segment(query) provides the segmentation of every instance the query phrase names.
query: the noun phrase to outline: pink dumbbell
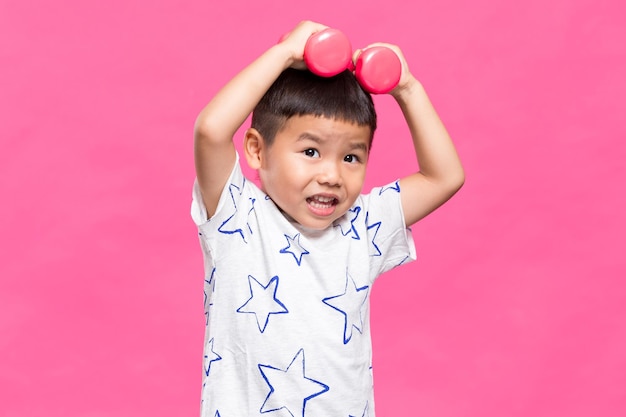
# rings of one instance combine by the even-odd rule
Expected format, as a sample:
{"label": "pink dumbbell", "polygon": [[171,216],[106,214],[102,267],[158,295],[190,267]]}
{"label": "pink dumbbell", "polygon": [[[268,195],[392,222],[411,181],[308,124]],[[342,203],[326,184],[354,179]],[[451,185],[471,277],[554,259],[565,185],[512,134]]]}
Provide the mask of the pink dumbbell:
{"label": "pink dumbbell", "polygon": [[357,79],[363,88],[373,94],[382,94],[387,93],[395,88],[400,80],[401,72],[401,63],[396,53],[389,48],[381,46],[375,46],[363,50],[357,59],[355,73]]}
{"label": "pink dumbbell", "polygon": [[357,79],[364,89],[374,94],[380,94],[389,92],[399,83],[401,72],[401,63],[397,55],[391,49],[381,46],[370,47],[363,50],[357,59],[355,69],[352,64],[352,49],[349,39],[338,29],[327,28],[310,36],[305,46],[304,57],[305,62],[310,71],[320,76],[328,77],[336,75],[347,69],[354,69]]}
{"label": "pink dumbbell", "polygon": [[331,77],[340,73],[352,66],[352,47],[348,38],[340,31],[336,29],[328,28],[311,35],[308,39],[304,50],[304,60],[309,70],[315,74],[324,77]]}

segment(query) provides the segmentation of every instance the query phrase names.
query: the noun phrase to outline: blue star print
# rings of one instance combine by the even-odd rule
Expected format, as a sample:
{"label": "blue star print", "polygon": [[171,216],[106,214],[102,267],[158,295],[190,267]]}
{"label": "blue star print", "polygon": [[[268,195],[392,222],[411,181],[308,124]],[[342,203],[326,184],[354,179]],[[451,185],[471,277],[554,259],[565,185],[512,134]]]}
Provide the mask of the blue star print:
{"label": "blue star print", "polygon": [[396,266],[396,267],[399,266],[403,265],[407,260],[409,260],[410,257],[408,256],[404,256],[406,257],[402,259]]}
{"label": "blue star print", "polygon": [[369,286],[357,287],[357,285],[350,275],[346,271],[346,285],[344,293],[334,296],[328,297],[322,300],[324,303],[343,314],[345,319],[343,342],[345,345],[352,339],[352,327],[361,333],[363,328],[363,317],[362,319],[363,308],[369,292]]}
{"label": "blue star print", "polygon": [[276,298],[276,294],[279,281],[278,276],[275,276],[264,286],[252,276],[250,274],[248,278],[250,289],[250,298],[242,306],[237,309],[237,313],[251,313],[255,315],[258,327],[262,334],[268,325],[270,315],[288,313],[288,310],[282,302]]}
{"label": "blue star print", "polygon": [[356,206],[348,211],[352,216],[350,223],[350,228],[345,232],[341,223],[338,224],[334,227],[339,227],[343,236],[353,235],[351,239],[360,240],[360,238],[354,223],[358,218],[361,211],[361,206]]}
{"label": "blue star print", "polygon": [[[210,372],[212,362],[218,361],[222,359],[222,357],[214,351],[214,339],[212,339],[214,338],[210,339],[208,343],[211,347],[207,350],[207,354],[204,357],[205,364],[204,365],[204,371],[206,376],[208,377]],[[210,357],[208,356],[211,355]]]}
{"label": "blue star print", "polygon": [[386,191],[391,190],[395,191],[399,193],[400,192],[400,188],[399,181],[397,181],[392,185],[388,185],[380,188],[379,195],[381,195]]}
{"label": "blue star print", "polygon": [[260,412],[267,413],[279,410],[284,409],[293,417],[299,416],[304,417],[306,405],[309,400],[328,391],[330,387],[305,375],[305,357],[304,350],[300,349],[287,368],[283,370],[272,366],[259,364],[258,367],[263,377],[270,389],[269,393],[261,407]]}
{"label": "blue star print", "polygon": [[216,268],[213,268],[209,279],[205,279],[204,294],[204,310],[206,325],[208,325],[209,321],[210,307],[214,304],[211,302],[209,302],[209,296],[206,289],[210,289],[210,293],[214,293],[215,281],[213,280]]}
{"label": "blue star print", "polygon": [[251,198],[247,199],[250,207],[247,212],[248,214],[246,222],[243,226],[236,224],[235,217],[240,208],[237,206],[237,202],[236,196],[241,196],[246,182],[244,177],[241,187],[231,183],[228,188],[231,198],[233,208],[233,212],[218,228],[218,232],[226,234],[238,234],[242,239],[244,243],[247,243],[246,237],[252,234],[252,229],[250,225],[250,217],[254,209],[255,199]]}
{"label": "blue star print", "polygon": [[[369,405],[370,404],[366,403],[365,408],[363,412],[360,417],[368,417],[369,415],[368,409]],[[350,414],[349,417],[357,417]]]}
{"label": "blue star print", "polygon": [[286,234],[284,236],[287,238],[288,246],[280,250],[280,253],[288,253],[293,255],[296,261],[298,266],[300,267],[303,255],[310,254],[300,243],[300,233],[298,233],[291,237]]}
{"label": "blue star print", "polygon": [[379,248],[375,242],[376,236],[382,223],[379,221],[370,225],[369,222],[369,211],[366,215],[366,219],[365,221],[368,232],[369,235],[369,229],[374,229],[373,235],[372,235],[370,243],[371,243],[369,251],[369,256],[381,256],[382,254]]}

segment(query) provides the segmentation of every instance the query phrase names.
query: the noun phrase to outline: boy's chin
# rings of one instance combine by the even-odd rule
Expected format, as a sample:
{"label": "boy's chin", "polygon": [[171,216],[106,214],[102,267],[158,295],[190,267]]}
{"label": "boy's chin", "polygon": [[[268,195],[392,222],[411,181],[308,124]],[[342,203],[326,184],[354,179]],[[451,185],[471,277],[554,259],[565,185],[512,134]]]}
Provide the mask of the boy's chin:
{"label": "boy's chin", "polygon": [[311,231],[322,231],[332,226],[335,219],[329,219],[325,220],[321,219],[309,218],[304,219],[302,218],[296,218],[292,216],[281,208],[278,207],[281,212],[291,223],[295,223],[300,228]]}
{"label": "boy's chin", "polygon": [[292,223],[296,223],[301,228],[312,231],[322,231],[327,229],[333,225],[334,219],[323,220],[319,219],[299,219],[291,217],[288,213],[282,212]]}
{"label": "boy's chin", "polygon": [[297,223],[303,228],[312,231],[323,231],[327,229],[332,226],[333,222],[326,222],[322,224],[322,223],[317,222],[314,224],[307,224],[303,222],[304,223]]}

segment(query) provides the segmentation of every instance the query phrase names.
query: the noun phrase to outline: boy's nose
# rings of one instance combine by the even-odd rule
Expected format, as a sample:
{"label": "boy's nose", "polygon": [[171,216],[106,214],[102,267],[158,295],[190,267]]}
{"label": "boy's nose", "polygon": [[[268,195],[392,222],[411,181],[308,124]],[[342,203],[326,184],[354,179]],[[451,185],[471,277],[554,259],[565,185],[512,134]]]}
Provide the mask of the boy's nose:
{"label": "boy's nose", "polygon": [[342,185],[342,179],[340,167],[334,163],[327,163],[320,167],[320,170],[318,174],[318,181],[320,184],[324,184],[332,186],[338,186]]}

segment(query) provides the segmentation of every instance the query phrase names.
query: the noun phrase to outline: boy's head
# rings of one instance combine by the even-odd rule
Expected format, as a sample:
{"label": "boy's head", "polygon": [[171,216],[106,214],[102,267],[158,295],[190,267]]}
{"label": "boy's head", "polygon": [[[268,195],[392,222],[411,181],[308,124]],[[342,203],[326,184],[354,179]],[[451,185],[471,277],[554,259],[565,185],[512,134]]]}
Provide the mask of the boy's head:
{"label": "boy's head", "polygon": [[251,127],[259,131],[268,145],[272,145],[276,133],[281,130],[287,120],[292,117],[309,115],[340,120],[362,126],[367,126],[370,130],[370,147],[377,124],[377,118],[371,95],[363,90],[352,73],[347,70],[333,77],[319,77],[308,71],[290,69],[284,71],[273,84],[254,109],[252,116]]}
{"label": "boy's head", "polygon": [[253,112],[251,128],[246,132],[244,150],[248,164],[258,172],[262,188],[280,209],[290,218],[310,229],[325,229],[349,210],[357,199],[362,188],[373,135],[376,125],[376,115],[371,96],[362,90],[353,74],[347,71],[332,78],[322,78],[305,71],[289,69],[282,74],[267,92]]}

